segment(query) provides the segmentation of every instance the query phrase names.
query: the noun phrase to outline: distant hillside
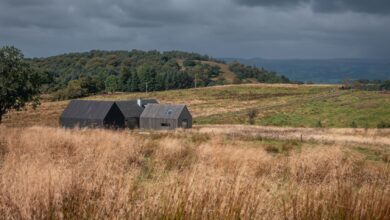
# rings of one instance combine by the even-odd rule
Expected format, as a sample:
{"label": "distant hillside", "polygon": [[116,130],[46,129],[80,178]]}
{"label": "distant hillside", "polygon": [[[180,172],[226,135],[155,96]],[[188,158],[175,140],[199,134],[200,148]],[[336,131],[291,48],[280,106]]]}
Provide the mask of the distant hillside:
{"label": "distant hillside", "polygon": [[276,60],[256,58],[250,59],[223,58],[224,61],[228,62],[238,61],[244,64],[259,67],[263,67],[268,70],[275,71],[284,75],[293,80],[305,82],[311,81],[317,83],[339,83],[343,80],[347,79],[352,80],[364,79],[373,80],[390,80],[390,60],[380,59],[336,59],[314,60]]}
{"label": "distant hillside", "polygon": [[64,99],[80,97],[101,92],[122,92],[153,91],[198,87],[246,82],[283,83],[289,82],[288,78],[266,70],[244,65],[234,62],[228,65],[220,61],[213,59],[206,55],[176,51],[161,52],[157,51],[142,51],[138,50],[126,51],[106,51],[94,50],[89,52],[65,54],[46,58],[36,58],[28,60],[33,66],[47,73],[46,91],[51,92],[55,92],[56,99]]}

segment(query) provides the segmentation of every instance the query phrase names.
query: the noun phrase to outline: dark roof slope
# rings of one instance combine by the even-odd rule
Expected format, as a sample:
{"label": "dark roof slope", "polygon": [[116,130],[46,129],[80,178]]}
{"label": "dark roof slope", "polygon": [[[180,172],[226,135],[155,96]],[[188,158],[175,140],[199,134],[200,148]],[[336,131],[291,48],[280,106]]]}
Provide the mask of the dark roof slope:
{"label": "dark roof slope", "polygon": [[65,118],[86,119],[104,119],[111,108],[115,103],[111,101],[99,101],[79,100],[71,100],[70,102],[63,112],[61,116],[61,118]]}
{"label": "dark roof slope", "polygon": [[160,104],[147,104],[145,108],[141,115],[141,118],[171,118],[175,119],[180,117],[181,112],[186,108],[186,105],[180,105]]}
{"label": "dark roof slope", "polygon": [[128,101],[116,101],[116,103],[119,108],[122,112],[126,118],[133,117],[139,117],[141,114],[143,110],[143,108],[138,105],[136,100],[130,100]]}
{"label": "dark roof slope", "polygon": [[[125,101],[117,101],[115,102],[118,106],[126,118],[133,117],[140,117],[141,113],[143,112],[143,108],[138,105],[137,100],[129,100]],[[148,105],[146,104],[158,103],[157,100],[153,99],[142,99],[141,101],[141,105],[144,106]]]}

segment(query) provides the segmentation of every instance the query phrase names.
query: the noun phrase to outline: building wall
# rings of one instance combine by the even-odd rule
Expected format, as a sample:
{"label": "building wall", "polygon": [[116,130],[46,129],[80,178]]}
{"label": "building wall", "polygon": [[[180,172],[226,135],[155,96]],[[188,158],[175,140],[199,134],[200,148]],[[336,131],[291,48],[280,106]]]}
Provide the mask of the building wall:
{"label": "building wall", "polygon": [[185,119],[187,122],[187,127],[185,128],[192,128],[192,117],[188,110],[188,109],[185,108],[177,119],[175,118],[149,118],[141,117],[140,120],[140,128],[143,129],[147,129],[166,130],[170,130],[182,127],[182,123]]}
{"label": "building wall", "polygon": [[91,119],[86,119],[68,118],[60,118],[60,123],[61,127],[70,128],[80,127],[81,128],[87,127],[92,128],[102,128],[104,127],[103,120]]}
{"label": "building wall", "polygon": [[128,117],[130,118],[126,118],[125,121],[125,127],[129,128],[130,129],[135,129],[139,128],[139,117]]}
{"label": "building wall", "polygon": [[60,117],[60,123],[61,127],[70,128],[78,127],[82,128],[86,127],[91,128],[124,128],[125,122],[125,121],[124,117],[122,113],[116,105],[113,105],[109,111],[104,119],[92,119],[72,118],[68,118]]}
{"label": "building wall", "polygon": [[178,127],[182,127],[183,121],[186,120],[187,122],[187,127],[184,128],[192,128],[192,116],[188,110],[187,108],[184,108],[178,119]]}
{"label": "building wall", "polygon": [[[165,130],[169,130],[177,128],[177,121],[176,119],[158,118],[149,118],[141,117],[140,120],[140,128],[143,129],[148,129]],[[170,125],[168,126],[162,126],[164,125]]]}
{"label": "building wall", "polygon": [[124,116],[117,105],[115,104],[114,104],[109,111],[104,119],[104,127],[109,128],[124,128],[125,126],[125,118]]}

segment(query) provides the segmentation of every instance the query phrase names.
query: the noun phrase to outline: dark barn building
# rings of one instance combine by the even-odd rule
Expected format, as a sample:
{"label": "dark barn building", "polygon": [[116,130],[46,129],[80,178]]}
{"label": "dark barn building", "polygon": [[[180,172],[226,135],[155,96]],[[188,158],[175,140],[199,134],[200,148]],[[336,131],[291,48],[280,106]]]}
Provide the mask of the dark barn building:
{"label": "dark barn building", "polygon": [[186,106],[187,105],[180,105],[158,104],[148,104],[145,108],[141,115],[140,120],[140,128],[145,129],[157,129],[166,130],[180,128],[192,128],[192,117]]}
{"label": "dark barn building", "polygon": [[142,113],[144,109],[147,104],[153,104],[151,103],[158,104],[157,100],[153,99],[139,99],[137,100],[117,101],[115,102],[118,106],[122,112],[125,117],[125,127],[132,129],[139,128],[139,122],[140,116]]}
{"label": "dark barn building", "polygon": [[68,128],[78,127],[101,128],[124,128],[125,117],[115,102],[111,101],[100,101],[78,100],[72,100],[65,109],[60,117],[60,126]]}

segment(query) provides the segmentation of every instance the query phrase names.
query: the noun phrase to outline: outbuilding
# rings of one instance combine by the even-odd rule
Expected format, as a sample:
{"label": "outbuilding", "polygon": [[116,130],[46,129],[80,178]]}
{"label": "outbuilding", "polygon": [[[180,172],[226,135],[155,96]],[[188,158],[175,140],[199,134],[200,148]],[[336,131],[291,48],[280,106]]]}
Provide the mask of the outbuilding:
{"label": "outbuilding", "polygon": [[145,129],[154,129],[167,130],[179,128],[192,128],[192,117],[186,105],[157,104],[147,104],[145,108],[141,115],[140,120],[140,128]]}
{"label": "outbuilding", "polygon": [[117,104],[119,108],[122,112],[125,117],[125,127],[132,129],[139,128],[139,120],[142,113],[146,105],[151,104],[158,104],[157,100],[153,99],[138,99],[136,100],[116,101],[115,103]]}
{"label": "outbuilding", "polygon": [[68,128],[78,127],[101,128],[123,128],[125,125],[125,117],[115,102],[111,101],[101,101],[79,100],[72,100],[68,105],[63,112],[60,117],[60,126]]}

